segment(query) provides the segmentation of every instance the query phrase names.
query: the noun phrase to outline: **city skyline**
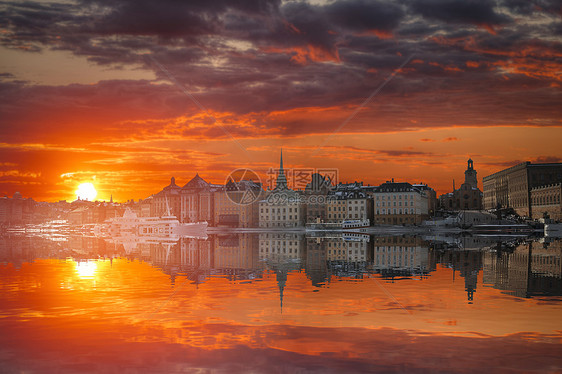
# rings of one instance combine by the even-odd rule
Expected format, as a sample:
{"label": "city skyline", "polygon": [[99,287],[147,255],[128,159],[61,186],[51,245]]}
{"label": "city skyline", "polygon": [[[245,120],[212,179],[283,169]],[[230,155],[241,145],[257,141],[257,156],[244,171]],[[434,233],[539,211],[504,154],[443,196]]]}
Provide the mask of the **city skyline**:
{"label": "city skyline", "polygon": [[70,2],[7,2],[1,5],[0,74],[3,103],[0,109],[0,194],[11,196],[16,192],[41,201],[73,200],[79,184],[94,183],[100,200],[144,199],[162,188],[172,176],[183,184],[199,173],[210,183],[223,184],[230,171],[246,167],[262,175],[277,162],[279,148],[285,150],[285,165],[292,168],[337,168],[340,180],[375,185],[391,180],[428,183],[439,194],[451,192],[453,178],[460,185],[466,159],[473,158],[479,174],[478,183],[482,189],[482,177],[528,160],[534,163],[562,161],[558,138],[562,138],[560,99],[561,13],[555,2],[520,3],[515,1],[454,3],[448,0],[413,1],[398,4],[386,1],[285,2],[266,1],[255,4],[219,2],[162,3],[123,1],[117,5],[98,1]]}

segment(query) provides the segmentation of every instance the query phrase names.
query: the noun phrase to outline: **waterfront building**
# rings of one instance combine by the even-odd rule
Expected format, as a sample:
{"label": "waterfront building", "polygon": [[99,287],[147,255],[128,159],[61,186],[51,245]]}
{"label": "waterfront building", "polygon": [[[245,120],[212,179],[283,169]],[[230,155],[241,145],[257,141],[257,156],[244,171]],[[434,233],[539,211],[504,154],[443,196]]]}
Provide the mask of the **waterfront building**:
{"label": "waterfront building", "polygon": [[259,216],[258,212],[259,206],[259,198],[263,191],[260,183],[243,180],[236,183],[230,180],[225,186],[219,189],[214,192],[214,225],[226,227],[241,227],[245,228],[252,227],[257,227],[259,222]]}
{"label": "waterfront building", "polygon": [[483,187],[484,197],[483,199],[484,209],[491,209],[499,207],[504,208],[513,208],[518,215],[530,217],[534,216],[531,201],[531,189],[538,187],[560,183],[562,182],[562,163],[549,163],[533,164],[528,161],[484,177],[483,180]]}
{"label": "waterfront building", "polygon": [[152,206],[154,197],[153,195],[152,195],[147,198],[139,202],[138,208],[138,212],[139,216],[144,217],[150,217],[151,215]]}
{"label": "waterfront building", "polygon": [[434,215],[437,209],[438,205],[438,201],[435,190],[427,185],[428,184],[421,183],[417,183],[419,184],[413,184],[412,186],[417,190],[425,192],[428,202],[428,213],[431,217],[432,216]]}
{"label": "waterfront building", "polygon": [[299,227],[304,226],[306,215],[306,206],[302,201],[304,198],[297,192],[289,189],[285,173],[283,167],[283,156],[281,152],[279,173],[276,180],[276,185],[273,191],[266,194],[266,199],[259,202],[259,227]]}
{"label": "waterfront building", "polygon": [[174,176],[171,179],[171,183],[156,194],[152,196],[150,216],[163,216],[169,214],[176,217],[181,217],[181,186],[176,185]]}
{"label": "waterfront building", "polygon": [[320,223],[327,222],[328,194],[332,187],[330,179],[318,173],[314,173],[311,178],[311,182],[307,184],[304,193],[306,200],[306,223]]}
{"label": "waterfront building", "polygon": [[562,193],[562,183],[557,183],[555,184],[547,185],[539,187],[535,187],[531,189],[531,194],[532,218],[536,219],[543,218],[546,213],[551,219],[558,221],[562,221],[562,201],[561,197]]}
{"label": "waterfront building", "polygon": [[359,220],[372,222],[373,216],[373,200],[362,188],[362,183],[355,182],[347,184],[339,183],[328,196],[327,211],[326,221],[330,223],[339,223],[345,220]]}
{"label": "waterfront building", "polygon": [[453,185],[453,192],[442,195],[439,198],[440,205],[442,209],[451,210],[478,210],[482,209],[482,192],[478,189],[477,173],[474,167],[472,158],[467,161],[467,168],[465,172],[465,180],[459,189],[455,189]]}
{"label": "waterfront building", "polygon": [[373,194],[374,198],[374,206],[373,210],[374,214],[374,224],[410,225],[414,224],[418,224],[429,217],[428,198],[425,191],[414,187],[409,183],[401,182],[400,184],[393,179],[380,185]]}
{"label": "waterfront building", "polygon": [[24,199],[20,192],[15,192],[11,198],[7,197],[7,196],[0,198],[0,224],[4,223],[8,223],[12,224],[17,223],[30,223],[37,220],[36,213],[37,203],[31,198]]}
{"label": "waterfront building", "polygon": [[180,222],[194,222],[207,221],[211,227],[214,223],[214,193],[222,187],[218,185],[211,185],[202,178],[197,173],[195,177],[190,180],[187,184],[183,186],[180,193],[181,211]]}

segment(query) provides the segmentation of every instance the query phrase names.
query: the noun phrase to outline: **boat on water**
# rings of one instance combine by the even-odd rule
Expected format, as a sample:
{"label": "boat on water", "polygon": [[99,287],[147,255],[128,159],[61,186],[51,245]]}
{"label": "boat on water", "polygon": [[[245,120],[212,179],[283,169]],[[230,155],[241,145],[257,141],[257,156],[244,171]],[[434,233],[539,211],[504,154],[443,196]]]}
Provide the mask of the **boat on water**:
{"label": "boat on water", "polygon": [[130,236],[158,238],[164,238],[178,236],[205,236],[206,229],[208,224],[207,222],[187,223],[180,223],[177,217],[168,214],[160,217],[141,217],[127,207],[122,217],[117,217],[110,219],[104,223],[94,227],[93,232],[95,236],[106,236],[115,237]]}
{"label": "boat on water", "polygon": [[365,228],[370,227],[370,222],[368,218],[364,220],[344,220],[340,222],[312,222],[306,223],[305,227],[307,231],[341,231]]}
{"label": "boat on water", "polygon": [[552,237],[558,237],[558,238],[562,237],[562,223],[558,223],[552,222],[550,223],[545,223],[544,228],[544,232],[545,236]]}

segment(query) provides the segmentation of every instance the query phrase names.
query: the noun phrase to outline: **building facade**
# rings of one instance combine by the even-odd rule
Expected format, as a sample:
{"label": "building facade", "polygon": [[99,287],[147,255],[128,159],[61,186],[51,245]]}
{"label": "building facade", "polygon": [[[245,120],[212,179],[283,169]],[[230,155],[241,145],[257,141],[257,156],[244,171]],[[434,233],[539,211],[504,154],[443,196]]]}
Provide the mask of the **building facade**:
{"label": "building facade", "polygon": [[187,184],[183,186],[180,193],[181,197],[181,215],[180,222],[194,222],[207,221],[211,227],[214,223],[214,193],[221,187],[212,185],[207,182],[197,174]]}
{"label": "building facade", "polygon": [[362,190],[360,183],[351,183],[349,184],[338,184],[332,192],[328,196],[326,222],[333,223],[339,223],[348,220],[359,220],[372,222],[373,216],[373,202],[372,197],[368,196],[366,192]]}
{"label": "building facade", "polygon": [[331,190],[332,187],[330,179],[318,173],[314,173],[311,177],[311,182],[307,184],[304,193],[306,200],[306,223],[320,223],[327,222],[328,194]]}
{"label": "building facade", "polygon": [[407,225],[418,224],[429,217],[428,203],[428,199],[424,191],[414,188],[410,183],[396,183],[392,180],[382,184],[376,190],[373,195],[374,198],[373,217],[374,224]]}
{"label": "building facade", "polygon": [[0,224],[4,223],[8,224],[21,223],[30,223],[35,221],[37,203],[33,199],[29,198],[26,199],[22,197],[21,193],[17,192],[10,198],[7,196],[0,198]]}
{"label": "building facade", "polygon": [[[257,227],[259,223],[259,197],[263,192],[260,184],[250,181],[241,181],[237,183],[229,181],[224,187],[214,192],[214,225],[225,227],[241,227],[246,228],[253,227]],[[248,196],[257,197],[255,201],[245,202]]]}
{"label": "building facade", "polygon": [[484,198],[484,209],[493,209],[498,207],[505,208],[513,208],[518,215],[532,217],[533,213],[531,198],[531,190],[534,188],[558,183],[562,182],[562,163],[551,163],[533,164],[528,161],[487,176],[483,178]]}
{"label": "building facade", "polygon": [[561,198],[562,192],[562,183],[554,184],[532,188],[531,191],[532,218],[535,219],[543,218],[546,213],[551,219],[558,221],[562,221],[562,202]]}
{"label": "building facade", "polygon": [[169,185],[165,187],[159,192],[152,197],[151,208],[151,216],[163,216],[169,214],[178,218],[181,217],[181,187],[176,184],[173,176]]}

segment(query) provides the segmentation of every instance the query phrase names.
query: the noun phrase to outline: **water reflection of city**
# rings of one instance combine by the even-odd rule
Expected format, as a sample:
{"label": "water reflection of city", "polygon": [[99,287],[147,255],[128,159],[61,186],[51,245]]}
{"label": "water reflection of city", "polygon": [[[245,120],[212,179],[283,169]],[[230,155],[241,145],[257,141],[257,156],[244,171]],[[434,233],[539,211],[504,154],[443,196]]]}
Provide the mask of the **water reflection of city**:
{"label": "water reflection of city", "polygon": [[199,284],[211,277],[222,276],[234,281],[250,281],[262,278],[267,271],[276,273],[281,293],[289,273],[304,272],[314,287],[327,287],[335,280],[356,280],[375,275],[389,282],[395,282],[405,279],[417,279],[422,281],[431,275],[439,266],[452,269],[453,276],[451,281],[464,280],[467,300],[473,302],[481,271],[484,284],[518,297],[548,296],[562,296],[562,241],[520,239],[513,241],[499,241],[495,238],[426,238],[402,236],[334,235],[312,236],[279,232],[275,233],[213,235],[205,239],[182,238],[166,242],[138,242],[134,244],[83,236],[69,236],[65,240],[53,241],[43,237],[9,236],[0,238],[0,263],[11,264],[17,268],[38,258],[72,258],[77,261],[121,257],[148,262],[170,276],[170,282],[175,283],[180,279]]}

